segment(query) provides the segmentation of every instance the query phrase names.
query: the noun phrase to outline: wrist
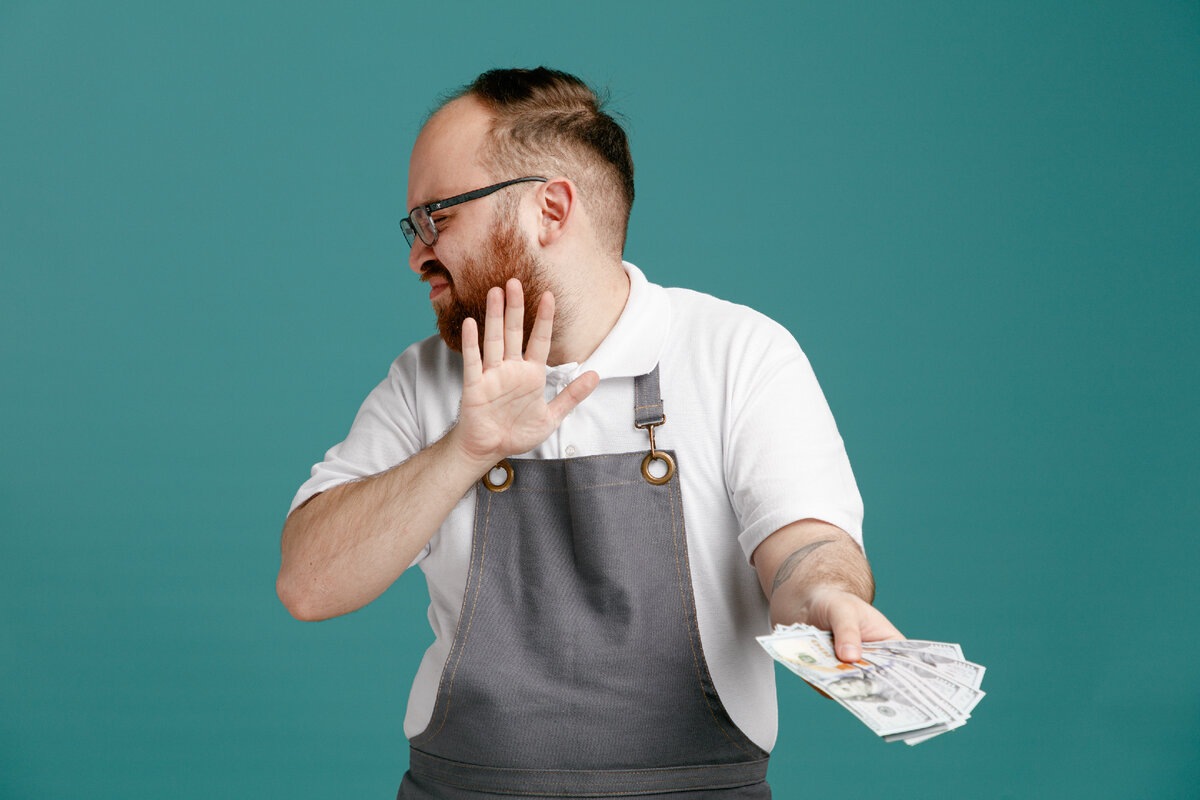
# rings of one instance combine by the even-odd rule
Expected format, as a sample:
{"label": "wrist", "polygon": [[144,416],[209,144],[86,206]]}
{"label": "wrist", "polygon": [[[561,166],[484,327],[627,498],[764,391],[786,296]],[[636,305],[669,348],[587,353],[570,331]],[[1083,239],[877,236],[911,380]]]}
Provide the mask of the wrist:
{"label": "wrist", "polygon": [[811,585],[781,587],[772,597],[770,603],[771,619],[773,624],[789,624],[793,622],[802,622],[824,628],[829,614],[829,609],[848,594],[859,600],[857,594],[849,590],[842,584],[823,582]]}
{"label": "wrist", "polygon": [[831,582],[822,582],[802,587],[797,594],[797,600],[803,607],[812,607],[826,602],[838,596],[846,594],[855,594],[845,583]]}
{"label": "wrist", "polygon": [[453,426],[442,440],[455,462],[469,470],[476,479],[483,475],[505,457],[499,448],[488,448],[473,440],[462,432],[461,421]]}

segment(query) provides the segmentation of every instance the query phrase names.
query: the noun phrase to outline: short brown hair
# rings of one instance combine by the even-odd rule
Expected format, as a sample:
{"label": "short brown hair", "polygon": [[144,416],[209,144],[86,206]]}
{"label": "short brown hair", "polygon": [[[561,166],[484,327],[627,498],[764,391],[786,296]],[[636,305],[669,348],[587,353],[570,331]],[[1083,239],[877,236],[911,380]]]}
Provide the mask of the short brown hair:
{"label": "short brown hair", "polygon": [[487,71],[443,101],[442,105],[468,94],[481,102],[495,117],[483,161],[499,179],[517,176],[547,174],[548,169],[571,178],[581,189],[581,201],[596,224],[598,234],[614,243],[617,255],[623,251],[634,194],[633,165],[626,132],[605,109],[606,98],[599,96],[581,79],[561,71],[540,67],[533,69],[499,69]]}

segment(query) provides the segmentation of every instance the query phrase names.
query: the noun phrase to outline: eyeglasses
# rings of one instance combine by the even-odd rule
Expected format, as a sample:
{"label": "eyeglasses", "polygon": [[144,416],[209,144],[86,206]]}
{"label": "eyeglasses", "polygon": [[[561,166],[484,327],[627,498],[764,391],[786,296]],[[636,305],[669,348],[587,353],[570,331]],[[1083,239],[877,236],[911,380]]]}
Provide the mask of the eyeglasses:
{"label": "eyeglasses", "polygon": [[412,209],[407,217],[400,221],[400,226],[409,246],[413,245],[417,235],[428,247],[436,244],[439,234],[431,214],[449,207],[484,197],[510,185],[525,182],[547,182],[545,177],[525,177],[506,181]]}

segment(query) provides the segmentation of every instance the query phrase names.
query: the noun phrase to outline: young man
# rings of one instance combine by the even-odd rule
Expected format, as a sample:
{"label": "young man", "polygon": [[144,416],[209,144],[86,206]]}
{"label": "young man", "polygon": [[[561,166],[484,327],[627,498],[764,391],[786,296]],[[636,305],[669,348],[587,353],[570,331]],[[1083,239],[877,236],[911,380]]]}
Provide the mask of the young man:
{"label": "young man", "polygon": [[840,436],[805,357],[786,330],[753,311],[693,292],[657,286],[621,257],[633,194],[632,164],[625,135],[581,80],[542,68],[487,72],[441,107],[423,127],[411,155],[405,232],[413,271],[427,283],[441,334],[407,348],[363,405],[346,440],[329,451],[297,494],[284,529],[278,595],[296,618],[323,619],[356,610],[376,598],[411,564],[427,575],[434,640],[417,672],[404,724],[412,751],[400,798],[465,798],[520,793],[529,796],[634,796],[679,790],[687,797],[769,798],[764,774],[777,723],[772,663],[753,640],[774,622],[803,621],[834,632],[839,658],[856,660],[862,642],[900,636],[872,605],[873,581],[861,548],[861,503]]}

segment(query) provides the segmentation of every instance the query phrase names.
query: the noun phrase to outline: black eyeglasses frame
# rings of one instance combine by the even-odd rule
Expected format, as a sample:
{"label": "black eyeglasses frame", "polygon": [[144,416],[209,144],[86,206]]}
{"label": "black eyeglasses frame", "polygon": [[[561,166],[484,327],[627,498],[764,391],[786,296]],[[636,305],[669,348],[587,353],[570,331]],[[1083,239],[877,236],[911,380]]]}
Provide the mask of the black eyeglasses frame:
{"label": "black eyeglasses frame", "polygon": [[[408,216],[400,220],[400,226],[409,246],[413,246],[415,239],[419,237],[424,244],[431,247],[438,241],[439,234],[431,215],[436,212],[452,206],[482,198],[510,185],[526,182],[547,182],[547,178],[530,176],[505,181],[411,209]],[[432,233],[432,241],[427,239],[423,223],[427,223],[429,229]]]}

